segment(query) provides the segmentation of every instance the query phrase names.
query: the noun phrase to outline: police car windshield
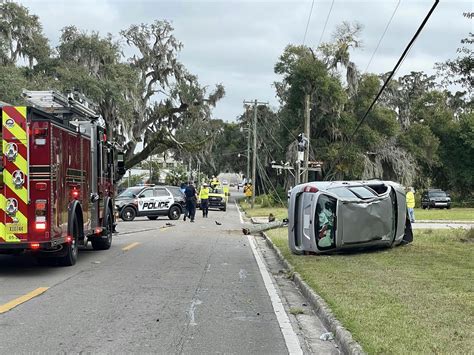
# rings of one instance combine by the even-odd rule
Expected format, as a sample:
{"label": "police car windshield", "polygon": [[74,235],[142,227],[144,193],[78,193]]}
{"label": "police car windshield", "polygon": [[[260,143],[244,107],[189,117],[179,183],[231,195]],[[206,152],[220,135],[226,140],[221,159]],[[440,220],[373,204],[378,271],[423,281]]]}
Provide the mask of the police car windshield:
{"label": "police car windshield", "polygon": [[123,191],[118,197],[123,197],[132,198],[138,195],[139,193],[143,188],[144,187],[130,187]]}

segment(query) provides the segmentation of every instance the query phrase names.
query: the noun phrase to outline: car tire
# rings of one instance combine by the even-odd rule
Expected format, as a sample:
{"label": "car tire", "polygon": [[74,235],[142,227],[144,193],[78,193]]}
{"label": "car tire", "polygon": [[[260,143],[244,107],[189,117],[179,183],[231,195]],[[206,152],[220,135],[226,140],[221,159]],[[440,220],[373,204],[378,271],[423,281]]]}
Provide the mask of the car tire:
{"label": "car tire", "polygon": [[220,209],[225,212],[226,211],[226,207],[227,207],[225,204],[223,208]]}
{"label": "car tire", "polygon": [[150,220],[157,220],[158,218],[158,216],[148,216],[146,217]]}
{"label": "car tire", "polygon": [[449,205],[448,204],[447,209],[451,209],[451,206]]}
{"label": "car tire", "polygon": [[78,254],[79,224],[77,218],[74,218],[72,235],[72,239],[70,243],[66,243],[62,246],[65,250],[65,255],[58,258],[58,261],[61,266],[71,266],[75,265],[77,260]]}
{"label": "car tire", "polygon": [[177,220],[180,218],[181,212],[180,208],[177,206],[172,206],[169,210],[168,214],[168,218],[171,220]]}
{"label": "car tire", "polygon": [[111,217],[109,213],[107,218],[107,222],[105,227],[105,231],[107,238],[105,239],[100,238],[102,237],[95,237],[91,238],[91,244],[93,249],[96,250],[106,250],[110,249],[112,243],[113,227],[113,222]]}
{"label": "car tire", "polygon": [[125,221],[133,221],[135,218],[137,213],[136,212],[135,208],[134,208],[130,206],[126,206],[122,211],[120,215],[122,220]]}

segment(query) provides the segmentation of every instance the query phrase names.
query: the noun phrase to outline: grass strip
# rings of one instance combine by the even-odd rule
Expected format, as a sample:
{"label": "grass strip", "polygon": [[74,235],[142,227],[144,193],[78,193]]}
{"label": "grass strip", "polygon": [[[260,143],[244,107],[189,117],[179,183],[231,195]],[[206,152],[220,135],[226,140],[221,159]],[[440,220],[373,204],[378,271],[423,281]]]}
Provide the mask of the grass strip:
{"label": "grass strip", "polygon": [[272,240],[308,284],[328,303],[335,315],[353,335],[368,353],[387,353],[396,354],[419,353],[470,353],[474,347],[474,246],[474,231],[450,230],[437,231],[429,230],[415,231],[415,242],[406,246],[380,250],[319,256],[297,256],[292,254],[288,248],[286,228],[266,232]]}

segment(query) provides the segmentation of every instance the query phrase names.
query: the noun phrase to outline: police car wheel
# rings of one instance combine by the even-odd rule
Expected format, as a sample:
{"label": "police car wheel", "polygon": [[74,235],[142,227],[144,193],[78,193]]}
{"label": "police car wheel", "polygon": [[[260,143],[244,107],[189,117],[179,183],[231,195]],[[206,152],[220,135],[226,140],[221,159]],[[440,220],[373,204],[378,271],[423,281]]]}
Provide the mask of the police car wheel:
{"label": "police car wheel", "polygon": [[130,206],[126,206],[122,211],[121,216],[122,220],[127,221],[132,221],[134,220],[136,216],[136,212],[134,208]]}
{"label": "police car wheel", "polygon": [[172,206],[169,211],[168,214],[169,219],[172,220],[176,220],[180,218],[181,211],[180,211],[179,207],[175,206]]}

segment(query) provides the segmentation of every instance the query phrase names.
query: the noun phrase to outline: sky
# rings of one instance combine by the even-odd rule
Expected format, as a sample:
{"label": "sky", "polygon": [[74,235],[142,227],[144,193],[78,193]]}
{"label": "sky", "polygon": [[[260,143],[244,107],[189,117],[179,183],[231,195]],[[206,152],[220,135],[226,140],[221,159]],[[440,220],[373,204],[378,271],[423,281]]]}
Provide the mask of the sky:
{"label": "sky", "polygon": [[[278,105],[273,83],[282,79],[273,72],[274,66],[287,44],[302,44],[313,0],[278,1],[226,0],[205,1],[199,0],[152,1],[147,0],[19,0],[21,4],[40,17],[44,32],[53,47],[57,45],[61,28],[72,24],[82,30],[97,31],[104,35],[111,33],[118,38],[119,31],[133,24],[144,23],[165,19],[171,22],[175,30],[175,36],[185,45],[178,58],[192,73],[197,75],[201,84],[213,88],[216,83],[223,83],[227,95],[219,102],[214,112],[214,117],[233,122],[243,111],[243,100],[256,100],[269,102],[272,108],[277,109]],[[315,48],[322,37],[322,42],[330,41],[334,28],[343,21],[357,21],[364,26],[361,36],[364,47],[351,52],[351,59],[363,73],[399,0],[372,0],[368,1],[342,0],[315,0],[304,43]],[[463,17],[463,12],[474,12],[474,2],[467,0],[441,0],[439,4],[399,70],[398,75],[403,75],[415,70],[433,74],[434,63],[456,57],[456,50],[460,45],[460,39],[466,37],[469,31],[474,31],[473,21]],[[377,73],[387,72],[393,68],[399,57],[433,4],[434,0],[401,0],[396,13],[367,71]]]}

